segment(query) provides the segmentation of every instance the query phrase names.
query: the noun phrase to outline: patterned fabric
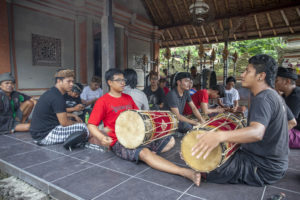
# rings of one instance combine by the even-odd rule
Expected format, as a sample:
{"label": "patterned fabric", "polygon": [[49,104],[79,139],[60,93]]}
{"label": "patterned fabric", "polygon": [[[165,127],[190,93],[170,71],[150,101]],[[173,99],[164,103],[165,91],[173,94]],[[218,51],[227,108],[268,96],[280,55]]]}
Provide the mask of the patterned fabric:
{"label": "patterned fabric", "polygon": [[168,136],[161,139],[154,141],[149,144],[142,146],[139,147],[135,149],[128,149],[126,148],[118,142],[114,143],[116,144],[112,147],[112,150],[117,156],[122,158],[123,159],[131,161],[136,161],[136,164],[139,160],[139,154],[143,148],[147,148],[150,150],[159,154],[163,149],[169,142],[172,137],[173,136]]}
{"label": "patterned fabric", "polygon": [[55,128],[51,130],[47,136],[39,142],[39,144],[44,145],[49,145],[62,143],[72,134],[79,131],[86,132],[88,133],[87,135],[89,135],[89,134],[88,130],[88,129],[85,123],[77,123],[72,125],[64,127],[60,125],[56,126]]}

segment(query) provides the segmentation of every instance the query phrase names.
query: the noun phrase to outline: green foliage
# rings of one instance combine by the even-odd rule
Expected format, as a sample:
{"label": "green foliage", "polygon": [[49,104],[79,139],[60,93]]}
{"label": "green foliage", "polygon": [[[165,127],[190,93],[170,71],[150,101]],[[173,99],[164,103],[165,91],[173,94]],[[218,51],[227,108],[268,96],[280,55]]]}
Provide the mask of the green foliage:
{"label": "green foliage", "polygon": [[[248,63],[248,59],[253,56],[257,54],[267,54],[271,56],[276,60],[278,60],[278,50],[286,45],[281,37],[277,37],[275,38],[269,38],[252,40],[248,40],[232,42],[228,43],[228,48],[231,56],[236,51],[239,55],[236,65],[236,76],[239,76],[242,71],[244,70]],[[184,64],[184,60],[186,60],[187,54],[190,49],[191,57],[189,67],[193,65],[200,66],[200,60],[198,54],[198,49],[199,45],[196,46],[190,46],[171,48],[171,54],[173,55],[169,61],[170,65],[170,73],[173,73],[177,71],[187,71],[187,62],[185,62],[185,69],[183,68]],[[214,66],[218,77],[223,75],[223,61],[222,54],[224,47],[224,43],[218,43],[203,46],[206,48],[215,49],[216,53],[216,58]],[[161,68],[167,68],[168,61],[164,58],[165,49],[160,49],[160,58]],[[228,72],[229,76],[233,74],[233,61],[229,57],[228,61],[229,67]],[[209,56],[207,56],[206,61],[210,63],[209,66],[212,64],[209,61]],[[210,55],[211,52],[205,52]],[[173,63],[174,68],[175,69],[171,68]]]}

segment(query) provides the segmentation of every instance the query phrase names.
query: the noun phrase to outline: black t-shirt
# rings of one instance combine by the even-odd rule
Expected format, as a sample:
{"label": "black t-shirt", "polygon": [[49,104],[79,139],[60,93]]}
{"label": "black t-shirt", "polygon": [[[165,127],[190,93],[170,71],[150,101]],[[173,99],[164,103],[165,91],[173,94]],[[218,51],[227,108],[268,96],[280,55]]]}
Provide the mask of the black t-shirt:
{"label": "black t-shirt", "polygon": [[258,166],[268,171],[272,172],[282,172],[288,169],[288,152],[289,154],[288,135],[287,107],[284,101],[278,94],[275,90],[268,89],[262,91],[251,99],[251,104],[248,116],[248,125],[252,122],[257,122],[265,126],[265,132],[262,140],[257,142],[244,144],[241,145],[241,149],[247,153],[252,157],[254,162],[256,162]]}
{"label": "black t-shirt", "polygon": [[296,87],[289,96],[285,97],[285,99],[286,103],[293,113],[295,118],[297,121],[297,126],[295,128],[298,130],[300,130],[300,87]]}
{"label": "black t-shirt", "polygon": [[150,111],[151,110],[160,110],[159,106],[162,102],[163,103],[165,95],[163,89],[159,87],[158,88],[157,90],[153,92],[151,89],[151,86],[149,86],[144,89],[144,93],[146,94],[149,104]]}
{"label": "black t-shirt", "polygon": [[54,128],[60,124],[56,115],[57,113],[61,113],[66,112],[66,106],[64,97],[56,87],[52,87],[52,88],[45,92],[39,99],[35,107],[32,118],[30,129],[31,134],[34,140],[35,139],[40,140],[47,136],[50,131]]}
{"label": "black t-shirt", "polygon": [[163,110],[170,110],[170,108],[178,108],[180,114],[181,114],[182,116],[185,105],[185,104],[191,102],[191,97],[189,93],[189,91],[184,91],[183,96],[180,96],[177,90],[177,88],[174,88],[167,94],[164,102],[164,106]]}
{"label": "black t-shirt", "polygon": [[66,108],[71,108],[77,105],[82,103],[81,100],[82,99],[78,96],[77,98],[74,98],[66,93],[65,95],[64,93],[65,104],[66,102]]}

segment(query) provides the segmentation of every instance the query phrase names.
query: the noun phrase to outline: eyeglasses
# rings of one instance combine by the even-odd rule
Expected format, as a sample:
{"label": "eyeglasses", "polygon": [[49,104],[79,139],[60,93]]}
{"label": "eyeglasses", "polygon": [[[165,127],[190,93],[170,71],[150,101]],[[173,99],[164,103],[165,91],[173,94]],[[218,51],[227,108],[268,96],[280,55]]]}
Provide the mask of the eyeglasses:
{"label": "eyeglasses", "polygon": [[126,83],[127,80],[125,79],[114,79],[116,80],[112,80],[110,81],[115,81],[119,83]]}

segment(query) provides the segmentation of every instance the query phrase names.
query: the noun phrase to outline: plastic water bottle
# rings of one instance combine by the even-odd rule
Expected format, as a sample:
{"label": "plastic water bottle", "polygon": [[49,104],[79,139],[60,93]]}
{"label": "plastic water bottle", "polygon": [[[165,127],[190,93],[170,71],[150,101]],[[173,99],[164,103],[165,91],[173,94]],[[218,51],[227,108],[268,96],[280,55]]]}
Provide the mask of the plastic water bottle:
{"label": "plastic water bottle", "polygon": [[87,111],[85,114],[85,122],[87,125],[89,118],[89,113]]}

